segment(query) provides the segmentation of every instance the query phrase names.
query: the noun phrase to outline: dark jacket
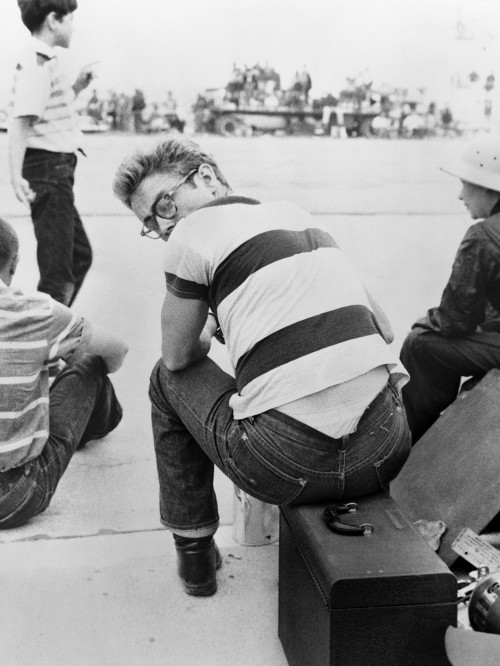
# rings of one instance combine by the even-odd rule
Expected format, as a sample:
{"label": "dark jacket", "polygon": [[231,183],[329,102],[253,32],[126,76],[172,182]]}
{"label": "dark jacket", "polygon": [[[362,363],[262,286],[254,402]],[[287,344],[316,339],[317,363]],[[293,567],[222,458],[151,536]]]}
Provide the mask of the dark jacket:
{"label": "dark jacket", "polygon": [[486,219],[471,226],[466,233],[459,247],[454,261],[450,278],[444,290],[440,305],[429,310],[424,320],[413,325],[437,332],[446,337],[463,337],[478,330],[500,332],[500,210]]}

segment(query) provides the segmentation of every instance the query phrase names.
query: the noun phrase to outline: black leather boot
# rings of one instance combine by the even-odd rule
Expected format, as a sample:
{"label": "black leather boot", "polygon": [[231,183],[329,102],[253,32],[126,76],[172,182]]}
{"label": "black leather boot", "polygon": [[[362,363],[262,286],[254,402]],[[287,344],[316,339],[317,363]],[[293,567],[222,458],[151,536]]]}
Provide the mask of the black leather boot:
{"label": "black leather boot", "polygon": [[174,534],[175,545],[177,552],[178,573],[187,594],[194,596],[211,596],[217,591],[216,570],[222,566],[222,558],[212,536],[205,537],[197,539],[187,538]]}

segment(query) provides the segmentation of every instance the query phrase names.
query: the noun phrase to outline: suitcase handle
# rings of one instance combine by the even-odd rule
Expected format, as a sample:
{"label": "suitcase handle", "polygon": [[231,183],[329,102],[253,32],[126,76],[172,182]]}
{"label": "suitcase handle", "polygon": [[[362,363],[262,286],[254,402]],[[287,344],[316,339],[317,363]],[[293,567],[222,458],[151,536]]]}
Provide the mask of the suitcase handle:
{"label": "suitcase handle", "polygon": [[339,514],[346,513],[355,513],[357,509],[357,505],[350,502],[351,508],[347,505],[342,505],[338,506],[332,505],[326,507],[323,513],[323,517],[328,527],[333,531],[342,535],[361,536],[370,536],[374,530],[373,526],[368,523],[363,523],[359,525],[353,525],[342,521]]}

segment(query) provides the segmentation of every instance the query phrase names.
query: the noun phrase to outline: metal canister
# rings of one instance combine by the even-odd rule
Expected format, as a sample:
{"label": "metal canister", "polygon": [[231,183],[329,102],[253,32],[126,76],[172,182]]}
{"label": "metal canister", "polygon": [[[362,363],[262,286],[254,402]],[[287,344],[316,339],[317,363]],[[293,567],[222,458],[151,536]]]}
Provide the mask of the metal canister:
{"label": "metal canister", "polygon": [[500,571],[488,575],[479,581],[471,597],[469,604],[469,620],[472,628],[477,631],[482,631],[487,633],[500,634]]}
{"label": "metal canister", "polygon": [[277,506],[268,504],[252,497],[234,485],[233,506],[233,537],[239,544],[252,546],[272,544],[279,540],[279,510]]}

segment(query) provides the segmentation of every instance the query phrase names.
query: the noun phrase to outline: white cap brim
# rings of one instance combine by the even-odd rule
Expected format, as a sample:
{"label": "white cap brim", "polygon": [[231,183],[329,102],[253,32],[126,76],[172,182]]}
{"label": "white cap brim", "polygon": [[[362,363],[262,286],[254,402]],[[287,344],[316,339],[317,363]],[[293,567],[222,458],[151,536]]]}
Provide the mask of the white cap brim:
{"label": "white cap brim", "polygon": [[485,188],[500,192],[500,175],[494,174],[483,169],[461,162],[458,162],[449,166],[440,167],[440,170],[450,175],[460,178],[460,179]]}

